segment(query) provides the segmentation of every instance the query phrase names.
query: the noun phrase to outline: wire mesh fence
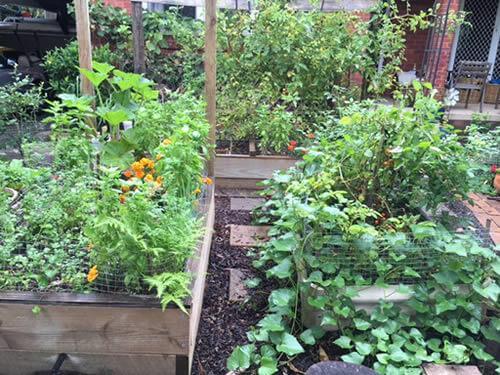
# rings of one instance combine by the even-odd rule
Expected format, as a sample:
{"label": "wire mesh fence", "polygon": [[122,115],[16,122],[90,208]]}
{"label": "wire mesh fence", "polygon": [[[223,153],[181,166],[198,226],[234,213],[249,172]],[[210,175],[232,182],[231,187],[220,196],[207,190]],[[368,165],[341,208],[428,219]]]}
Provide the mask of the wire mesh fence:
{"label": "wire mesh fence", "polygon": [[[0,291],[61,292],[90,292],[133,295],[151,295],[150,287],[144,281],[142,276],[158,274],[169,271],[172,267],[168,260],[154,255],[141,257],[148,262],[143,269],[143,275],[138,275],[137,279],[131,279],[125,263],[119,256],[112,257],[105,263],[99,264],[98,277],[89,282],[89,271],[94,267],[92,252],[100,250],[94,248],[89,238],[85,235],[83,227],[76,227],[72,230],[63,232],[57,230],[58,223],[48,220],[35,230],[29,230],[30,223],[24,219],[25,212],[24,201],[32,199],[40,192],[36,189],[24,188],[19,190],[9,189],[0,192],[0,208],[5,216],[0,216]],[[198,244],[194,244],[192,251],[193,257],[197,246],[202,239],[205,218],[209,208],[212,186],[204,184],[188,215],[192,218],[192,230],[200,234]],[[53,235],[49,236],[37,231],[43,228],[56,228]],[[161,203],[156,213],[162,212]],[[10,215],[10,223],[5,215]]]}
{"label": "wire mesh fence", "polygon": [[341,241],[342,235],[336,235],[338,244],[333,246],[327,247],[316,253],[320,263],[327,267],[333,266],[334,273],[341,271],[347,271],[352,276],[362,277],[367,284],[375,284],[378,280],[388,284],[415,284],[430,279],[437,269],[444,256],[443,251],[440,250],[442,246],[438,241],[428,240],[416,240],[411,234],[397,233],[398,239],[392,240],[382,238],[372,239],[358,239],[351,241]]}

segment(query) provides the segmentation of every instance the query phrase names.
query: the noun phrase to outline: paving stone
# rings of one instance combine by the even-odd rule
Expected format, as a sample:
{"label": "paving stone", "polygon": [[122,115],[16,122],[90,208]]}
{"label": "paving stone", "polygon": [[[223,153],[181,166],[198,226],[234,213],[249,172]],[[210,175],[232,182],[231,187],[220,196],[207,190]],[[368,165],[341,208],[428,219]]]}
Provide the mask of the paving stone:
{"label": "paving stone", "polygon": [[237,210],[252,211],[255,207],[264,202],[264,198],[231,198],[230,202],[231,208],[231,210]]}
{"label": "paving stone", "polygon": [[257,226],[235,225],[230,225],[230,246],[245,247],[254,247],[259,246],[268,239],[267,234],[270,228],[269,226]]}
{"label": "paving stone", "polygon": [[481,375],[481,373],[476,366],[466,366],[446,365],[427,364],[423,365],[425,375]]}
{"label": "paving stone", "polygon": [[237,269],[229,269],[229,301],[234,302],[242,301],[246,299],[248,295],[248,292],[245,286],[244,282],[245,278],[245,274],[241,270]]}
{"label": "paving stone", "polygon": [[376,375],[376,372],[364,366],[349,363],[334,361],[324,361],[316,364],[309,368],[305,375]]}

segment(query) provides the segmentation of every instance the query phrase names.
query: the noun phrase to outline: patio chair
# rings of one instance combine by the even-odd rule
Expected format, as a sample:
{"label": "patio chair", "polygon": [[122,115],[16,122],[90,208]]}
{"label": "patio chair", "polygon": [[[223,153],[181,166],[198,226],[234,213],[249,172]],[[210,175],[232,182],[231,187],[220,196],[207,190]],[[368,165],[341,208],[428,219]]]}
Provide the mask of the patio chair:
{"label": "patio chair", "polygon": [[476,90],[480,91],[480,112],[483,112],[483,106],[486,83],[491,67],[491,63],[480,61],[460,61],[456,73],[453,74],[450,86],[450,88],[458,90],[467,90],[465,108],[468,108],[471,91]]}

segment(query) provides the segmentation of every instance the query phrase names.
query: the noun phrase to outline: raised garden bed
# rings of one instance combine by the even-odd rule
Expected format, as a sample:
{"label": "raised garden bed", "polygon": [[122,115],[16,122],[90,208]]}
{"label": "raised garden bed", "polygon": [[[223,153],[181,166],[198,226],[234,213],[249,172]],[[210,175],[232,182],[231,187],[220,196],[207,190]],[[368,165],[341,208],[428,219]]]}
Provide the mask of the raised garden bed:
{"label": "raised garden bed", "polygon": [[131,296],[94,293],[86,294],[66,293],[0,292],[0,354],[1,372],[7,374],[27,374],[36,371],[51,369],[60,353],[69,355],[60,370],[85,373],[152,374],[188,374],[191,366],[200,316],[214,220],[214,188],[210,185],[207,199],[199,209],[204,214],[204,235],[198,246],[195,254],[187,264],[187,271],[193,275],[191,287],[191,296],[185,303],[188,314],[171,304],[163,312],[157,298],[150,296]]}
{"label": "raised garden bed", "polygon": [[216,155],[215,173],[219,187],[226,187],[250,189],[258,188],[258,182],[270,178],[278,170],[286,170],[295,164],[297,159],[287,155],[270,154],[263,152],[255,141],[224,141],[222,140],[217,142]]}

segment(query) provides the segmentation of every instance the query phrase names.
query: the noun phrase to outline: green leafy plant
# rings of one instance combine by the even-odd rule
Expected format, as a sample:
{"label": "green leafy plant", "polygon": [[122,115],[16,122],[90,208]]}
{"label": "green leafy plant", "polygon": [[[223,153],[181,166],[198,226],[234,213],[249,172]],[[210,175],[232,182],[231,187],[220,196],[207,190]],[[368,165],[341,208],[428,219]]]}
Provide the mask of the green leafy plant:
{"label": "green leafy plant", "polygon": [[[79,94],[79,73],[78,68],[79,64],[78,57],[78,44],[75,40],[63,47],[58,47],[48,52],[44,57],[43,67],[48,77],[48,83],[53,92],[58,94],[61,93]],[[94,60],[111,64],[117,67],[120,67],[118,55],[111,50],[108,44],[93,48],[92,53]]]}
{"label": "green leafy plant", "polygon": [[[419,207],[435,208],[441,204],[464,198],[471,187],[468,177],[473,166],[466,161],[466,148],[454,132],[437,124],[439,103],[417,91],[415,106],[411,109],[376,106],[371,103],[356,104],[342,110],[342,118],[327,123],[316,144],[305,150],[304,160],[288,171],[279,173],[265,183],[267,190],[263,193],[268,199],[258,211],[258,222],[272,225],[267,242],[254,261],[254,266],[265,270],[266,277],[277,280],[280,286],[269,294],[268,314],[247,334],[250,345],[236,348],[227,363],[229,369],[243,371],[257,365],[259,373],[278,373],[278,364],[287,362],[321,340],[321,345],[334,345],[343,361],[371,366],[379,373],[402,374],[421,373],[420,365],[425,362],[461,364],[482,361],[498,364],[485,347],[486,340],[498,341],[498,335],[492,334],[499,322],[495,315],[499,308],[499,256],[493,249],[478,242],[471,233],[455,234],[438,221],[427,221],[421,217]],[[381,299],[370,308],[357,304],[357,298],[363,290],[375,287],[384,290],[386,296],[395,293],[406,296],[403,302],[395,303],[388,297]],[[325,332],[333,328],[338,332],[325,343]]]}

